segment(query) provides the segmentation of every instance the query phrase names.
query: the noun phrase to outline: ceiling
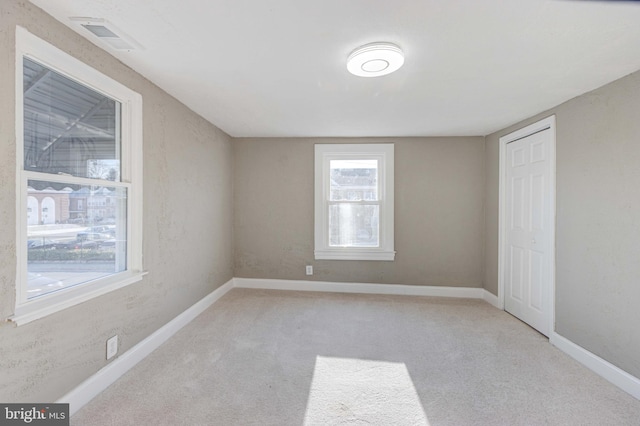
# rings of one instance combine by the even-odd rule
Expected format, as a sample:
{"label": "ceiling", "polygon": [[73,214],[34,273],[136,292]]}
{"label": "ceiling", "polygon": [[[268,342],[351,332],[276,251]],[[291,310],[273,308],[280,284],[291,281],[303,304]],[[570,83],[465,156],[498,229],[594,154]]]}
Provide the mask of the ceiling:
{"label": "ceiling", "polygon": [[[486,135],[640,69],[640,2],[610,2],[575,0],[325,0],[314,2],[295,0],[34,0],[30,1],[106,50],[233,137],[421,136]],[[353,49],[374,41],[388,41],[403,47],[406,64],[394,74],[372,78],[359,78],[348,73],[345,60]],[[70,17],[105,18],[145,48],[129,52],[114,50],[80,26],[74,25]]]}

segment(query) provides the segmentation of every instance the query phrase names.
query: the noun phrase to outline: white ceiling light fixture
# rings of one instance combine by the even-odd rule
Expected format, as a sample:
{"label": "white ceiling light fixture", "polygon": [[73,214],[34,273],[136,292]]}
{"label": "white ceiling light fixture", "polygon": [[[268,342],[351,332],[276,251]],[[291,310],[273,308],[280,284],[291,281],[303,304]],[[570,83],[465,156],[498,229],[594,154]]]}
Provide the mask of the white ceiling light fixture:
{"label": "white ceiling light fixture", "polygon": [[389,74],[399,69],[404,64],[404,55],[400,47],[392,43],[380,42],[375,42],[360,47],[356,49],[349,55],[347,63],[347,68],[353,75],[364,77],[375,77]]}

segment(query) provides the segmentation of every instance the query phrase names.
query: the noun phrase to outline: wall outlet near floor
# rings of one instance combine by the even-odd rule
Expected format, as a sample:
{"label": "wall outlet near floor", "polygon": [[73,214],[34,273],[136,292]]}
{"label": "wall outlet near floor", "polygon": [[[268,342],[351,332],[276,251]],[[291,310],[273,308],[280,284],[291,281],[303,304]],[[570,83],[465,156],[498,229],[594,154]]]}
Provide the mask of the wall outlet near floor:
{"label": "wall outlet near floor", "polygon": [[313,266],[311,265],[306,265],[306,275],[313,275]]}
{"label": "wall outlet near floor", "polygon": [[107,340],[106,349],[106,356],[107,360],[112,358],[117,354],[118,350],[118,336],[116,335]]}

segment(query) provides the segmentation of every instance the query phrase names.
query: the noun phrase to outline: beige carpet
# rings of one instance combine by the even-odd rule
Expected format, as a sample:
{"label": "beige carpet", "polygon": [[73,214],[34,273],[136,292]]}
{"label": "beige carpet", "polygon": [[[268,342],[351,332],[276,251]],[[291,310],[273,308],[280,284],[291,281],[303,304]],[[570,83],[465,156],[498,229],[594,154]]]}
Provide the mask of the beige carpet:
{"label": "beige carpet", "polygon": [[71,418],[71,425],[473,425],[640,425],[640,402],[594,374],[550,345],[544,337],[504,312],[478,300],[271,291],[234,289]]}

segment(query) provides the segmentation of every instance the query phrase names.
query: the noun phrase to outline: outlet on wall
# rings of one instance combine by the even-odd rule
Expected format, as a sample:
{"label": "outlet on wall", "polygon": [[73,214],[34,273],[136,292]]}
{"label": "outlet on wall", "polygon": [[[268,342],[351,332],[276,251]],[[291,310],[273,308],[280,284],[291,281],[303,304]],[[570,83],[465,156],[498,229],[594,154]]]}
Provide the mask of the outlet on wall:
{"label": "outlet on wall", "polygon": [[311,265],[306,265],[306,275],[313,275],[313,266]]}
{"label": "outlet on wall", "polygon": [[106,349],[106,356],[107,360],[112,358],[117,354],[118,348],[118,336],[116,335],[107,340]]}

